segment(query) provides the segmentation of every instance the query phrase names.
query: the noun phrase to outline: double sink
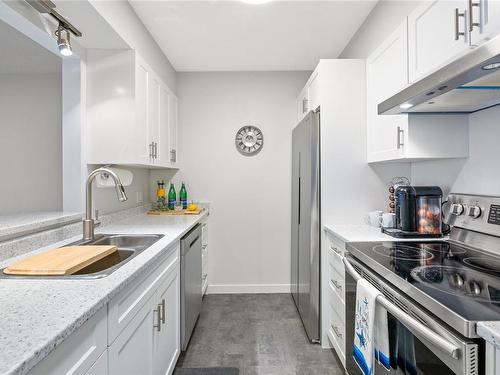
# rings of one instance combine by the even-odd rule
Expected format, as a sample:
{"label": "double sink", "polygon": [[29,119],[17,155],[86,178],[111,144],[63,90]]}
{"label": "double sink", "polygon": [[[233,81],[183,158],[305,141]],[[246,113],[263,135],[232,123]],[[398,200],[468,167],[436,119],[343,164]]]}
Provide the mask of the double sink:
{"label": "double sink", "polygon": [[85,267],[74,274],[61,276],[41,276],[11,275],[5,274],[2,269],[0,274],[0,278],[45,279],[95,279],[105,277],[109,275],[161,239],[163,235],[150,234],[146,235],[111,234],[97,234],[93,240],[82,240],[66,245],[69,246],[103,245],[115,246],[119,249],[111,254]]}

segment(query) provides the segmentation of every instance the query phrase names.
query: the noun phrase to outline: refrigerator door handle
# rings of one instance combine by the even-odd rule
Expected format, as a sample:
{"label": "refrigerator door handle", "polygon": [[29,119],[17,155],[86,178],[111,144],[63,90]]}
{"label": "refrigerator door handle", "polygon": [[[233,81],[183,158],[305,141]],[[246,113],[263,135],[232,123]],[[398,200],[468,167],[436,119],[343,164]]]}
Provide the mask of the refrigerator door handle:
{"label": "refrigerator door handle", "polygon": [[298,183],[298,223],[300,226],[301,210],[301,179],[299,176]]}

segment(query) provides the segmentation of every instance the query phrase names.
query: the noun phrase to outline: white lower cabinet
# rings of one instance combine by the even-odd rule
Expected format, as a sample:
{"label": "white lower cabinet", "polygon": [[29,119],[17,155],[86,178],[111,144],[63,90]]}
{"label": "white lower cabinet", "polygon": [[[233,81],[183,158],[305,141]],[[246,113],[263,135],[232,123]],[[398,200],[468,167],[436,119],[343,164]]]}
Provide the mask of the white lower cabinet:
{"label": "white lower cabinet", "polygon": [[107,374],[108,372],[108,350],[106,349],[92,366],[89,370],[85,375],[100,375]]}
{"label": "white lower cabinet", "polygon": [[131,374],[129,375],[142,374],[153,374],[154,365],[153,356],[153,343],[156,335],[154,325],[158,323],[155,315],[156,299],[152,296],[143,306],[115,341],[109,348],[109,374],[114,375]]}
{"label": "white lower cabinet", "polygon": [[173,373],[180,351],[180,244],[178,242],[165,252],[168,254],[156,262],[156,266],[148,271],[114,297],[111,301],[71,335],[47,357],[30,371],[30,375],[65,374],[100,375],[148,374],[165,375]]}
{"label": "white lower cabinet", "polygon": [[106,350],[107,325],[106,312],[107,308],[103,307],[92,317],[72,334],[60,345],[41,362],[34,367],[29,373],[31,375],[48,375],[71,374],[73,375],[86,374],[93,365]]}
{"label": "white lower cabinet", "polygon": [[153,348],[153,373],[159,375],[172,374],[175,367],[177,359],[180,353],[180,276],[179,272],[172,272],[162,281],[155,298],[156,306],[154,310],[157,315],[154,317],[156,329],[154,337]]}
{"label": "white lower cabinet", "polygon": [[327,336],[332,346],[343,365],[346,366],[346,340],[345,293],[345,270],[342,258],[346,250],[344,242],[328,232],[327,235],[328,241],[328,278],[326,287],[327,291],[327,309],[328,309],[326,323],[324,320],[324,325],[327,332]]}

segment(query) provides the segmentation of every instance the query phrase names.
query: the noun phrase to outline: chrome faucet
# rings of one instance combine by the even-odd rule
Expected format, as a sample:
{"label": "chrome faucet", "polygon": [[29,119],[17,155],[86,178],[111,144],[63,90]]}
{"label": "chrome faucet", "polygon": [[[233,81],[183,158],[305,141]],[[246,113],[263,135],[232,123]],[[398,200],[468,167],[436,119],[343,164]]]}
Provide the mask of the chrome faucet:
{"label": "chrome faucet", "polygon": [[94,240],[94,229],[95,225],[94,218],[92,218],[93,207],[92,196],[92,183],[96,176],[100,174],[110,177],[114,182],[117,195],[119,201],[123,202],[127,200],[127,195],[126,197],[125,190],[120,179],[116,173],[110,169],[105,167],[102,167],[97,169],[90,173],[87,179],[86,186],[86,209],[85,218],[83,221],[83,240]]}

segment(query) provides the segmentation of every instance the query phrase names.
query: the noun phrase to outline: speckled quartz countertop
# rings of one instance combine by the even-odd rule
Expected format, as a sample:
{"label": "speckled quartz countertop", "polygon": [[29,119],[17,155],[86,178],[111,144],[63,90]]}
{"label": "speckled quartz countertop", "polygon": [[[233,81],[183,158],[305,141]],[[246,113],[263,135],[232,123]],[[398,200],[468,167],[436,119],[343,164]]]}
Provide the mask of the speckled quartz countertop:
{"label": "speckled quartz countertop", "polygon": [[437,240],[445,240],[448,238],[446,237],[439,239],[399,239],[382,233],[380,229],[369,225],[358,225],[339,224],[335,225],[324,225],[325,230],[346,242],[374,242],[397,241],[417,241],[430,240],[428,241]]}
{"label": "speckled quartz countertop", "polygon": [[76,222],[82,219],[82,213],[60,212],[39,212],[22,214],[8,215],[0,215],[0,241],[4,241],[11,238],[54,228]]}
{"label": "speckled quartz countertop", "polygon": [[[179,240],[193,226],[208,214],[206,210],[202,214],[195,216],[148,216],[144,214],[134,216],[102,228],[96,232],[123,234],[164,234],[162,239],[108,276],[100,279],[87,280],[7,279],[0,279],[0,306],[1,311],[0,324],[0,374],[23,374],[27,372],[46,356],[54,348],[92,316],[128,284],[151,267],[168,246]],[[80,239],[80,235],[70,239],[36,250],[38,252],[51,248],[62,246]],[[21,256],[0,263],[2,268]]]}
{"label": "speckled quartz countertop", "polygon": [[483,338],[488,342],[494,345],[498,349],[500,349],[500,321],[488,321],[484,322],[479,322],[477,325],[477,334]]}

